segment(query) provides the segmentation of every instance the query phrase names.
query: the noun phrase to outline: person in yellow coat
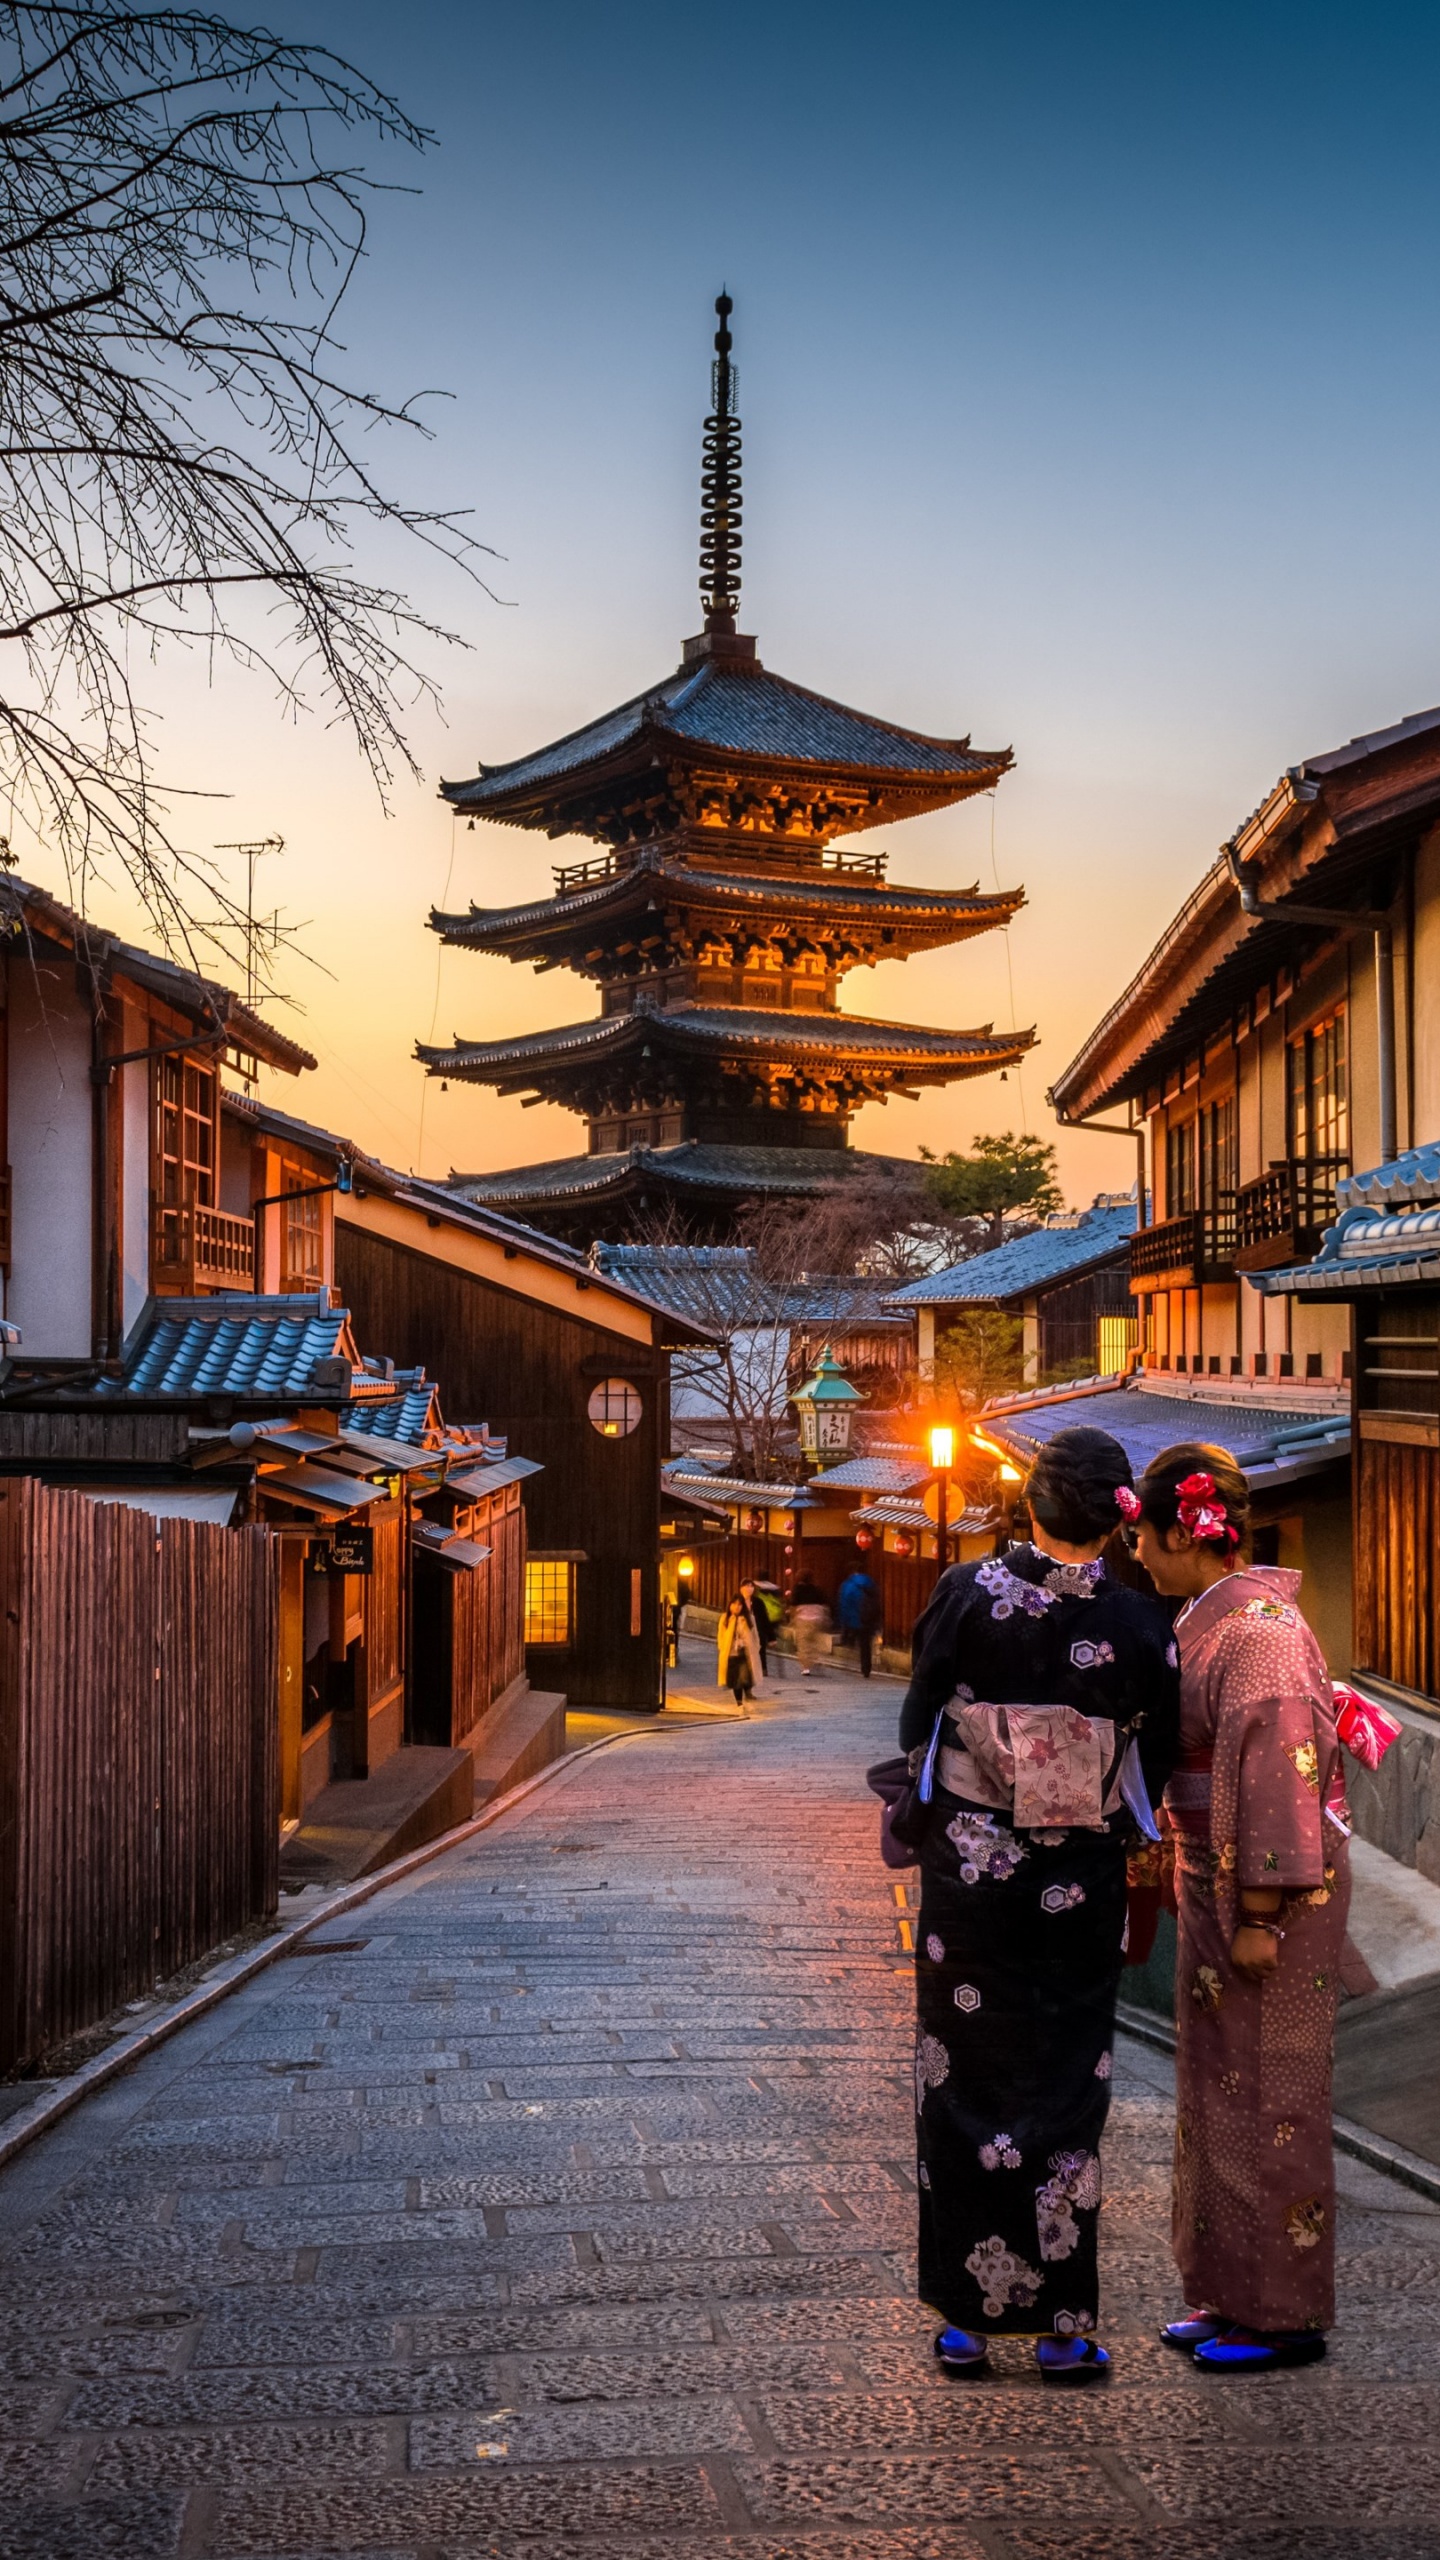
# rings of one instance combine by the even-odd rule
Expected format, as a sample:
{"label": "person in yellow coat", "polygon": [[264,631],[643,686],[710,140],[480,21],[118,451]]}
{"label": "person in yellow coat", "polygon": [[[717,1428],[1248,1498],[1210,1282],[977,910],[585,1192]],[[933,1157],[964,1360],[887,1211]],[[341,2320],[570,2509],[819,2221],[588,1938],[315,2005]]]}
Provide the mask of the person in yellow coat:
{"label": "person in yellow coat", "polygon": [[721,1615],[717,1632],[719,1686],[729,1685],[739,1707],[753,1693],[760,1674],[760,1647],[754,1617],[743,1594],[737,1591]]}

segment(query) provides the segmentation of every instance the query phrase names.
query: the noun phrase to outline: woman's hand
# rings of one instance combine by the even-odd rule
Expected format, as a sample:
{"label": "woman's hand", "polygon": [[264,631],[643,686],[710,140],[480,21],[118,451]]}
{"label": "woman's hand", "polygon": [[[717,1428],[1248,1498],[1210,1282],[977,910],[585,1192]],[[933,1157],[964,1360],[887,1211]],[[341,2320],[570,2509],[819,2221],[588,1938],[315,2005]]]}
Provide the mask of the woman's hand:
{"label": "woman's hand", "polygon": [[1262,1983],[1275,1974],[1279,1964],[1280,1942],[1271,1930],[1242,1918],[1232,1937],[1230,1955],[1237,1972],[1248,1981]]}

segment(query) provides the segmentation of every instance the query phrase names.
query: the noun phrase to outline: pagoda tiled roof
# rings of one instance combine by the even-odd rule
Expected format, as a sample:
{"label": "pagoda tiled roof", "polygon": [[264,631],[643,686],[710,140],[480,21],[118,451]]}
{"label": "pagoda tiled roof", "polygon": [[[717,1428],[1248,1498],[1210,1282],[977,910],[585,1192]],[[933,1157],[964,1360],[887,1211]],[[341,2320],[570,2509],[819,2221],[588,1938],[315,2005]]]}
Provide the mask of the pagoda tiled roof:
{"label": "pagoda tiled roof", "polygon": [[472,904],[467,914],[432,911],[430,925],[446,943],[484,949],[513,947],[520,958],[532,947],[566,938],[576,926],[592,925],[654,898],[659,890],[691,908],[817,916],[830,924],[846,922],[949,940],[1007,924],[1024,902],[1024,890],[982,893],[977,885],[955,890],[904,887],[815,870],[767,874],[704,868],[671,859],[648,847],[633,864],[576,890],[507,908],[485,909]]}
{"label": "pagoda tiled roof", "polygon": [[442,795],[464,813],[506,814],[501,804],[570,775],[609,764],[648,732],[656,743],[786,767],[799,765],[834,774],[882,775],[898,781],[911,777],[962,791],[984,788],[1010,766],[1011,751],[973,751],[968,738],[939,739],[854,710],[766,670],[756,660],[713,658],[682,667],[609,713],[528,756],[482,770],[473,780],[442,784]]}
{"label": "pagoda tiled roof", "polygon": [[524,1075],[526,1069],[603,1061],[623,1054],[638,1043],[716,1056],[736,1052],[804,1065],[826,1058],[891,1065],[916,1073],[958,1074],[1016,1062],[1033,1043],[1032,1032],[953,1031],[923,1028],[835,1012],[764,1011],[738,1007],[680,1005],[663,1010],[640,1008],[499,1041],[471,1042],[458,1039],[451,1049],[417,1044],[416,1055],[432,1072],[481,1080]]}
{"label": "pagoda tiled roof", "polygon": [[793,1197],[826,1191],[840,1181],[890,1179],[915,1173],[913,1162],[849,1149],[804,1149],[685,1140],[666,1147],[636,1145],[622,1151],[585,1154],[483,1174],[452,1174],[449,1187],[459,1195],[496,1208],[584,1201],[599,1207],[641,1181],[658,1189],[688,1194],[722,1193],[746,1198],[757,1195]]}

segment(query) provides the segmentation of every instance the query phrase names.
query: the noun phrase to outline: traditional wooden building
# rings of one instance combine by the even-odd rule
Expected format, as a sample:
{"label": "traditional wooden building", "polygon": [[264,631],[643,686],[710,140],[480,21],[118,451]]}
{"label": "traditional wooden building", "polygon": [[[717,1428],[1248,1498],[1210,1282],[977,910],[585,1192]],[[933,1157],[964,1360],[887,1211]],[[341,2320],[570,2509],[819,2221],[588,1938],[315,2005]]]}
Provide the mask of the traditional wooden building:
{"label": "traditional wooden building", "polygon": [[915,1363],[922,1381],[934,1382],[938,1355],[943,1372],[945,1338],[961,1318],[979,1312],[1001,1312],[1016,1320],[1019,1370],[1027,1385],[1062,1374],[1076,1377],[1125,1371],[1139,1340],[1129,1284],[1129,1248],[1136,1221],[1134,1196],[1101,1194],[1088,1210],[1050,1215],[1027,1232],[939,1272],[927,1274],[887,1294],[883,1303],[890,1313],[910,1315],[916,1328]]}
{"label": "traditional wooden building", "polygon": [[[1306,1570],[1304,1597],[1335,1670],[1384,1687],[1405,1721],[1404,1741],[1355,1792],[1366,1835],[1440,1879],[1440,1829],[1428,1810],[1440,1764],[1440,1615],[1435,1540],[1440,1435],[1429,1378],[1440,1321],[1426,1239],[1440,1196],[1428,1176],[1440,1110],[1440,708],[1291,766],[1228,843],[1139,972],[1053,1088],[1063,1122],[1123,1112],[1149,1153],[1158,1221],[1133,1239],[1130,1282],[1146,1335],[1141,1391],[1194,1410],[1198,1436],[1257,1446],[1267,1421],[1276,1426],[1272,1456],[1291,1465],[1262,1507],[1271,1553]],[[1346,1452],[1355,1433],[1354,1500]]]}
{"label": "traditional wooden building", "polygon": [[1009,1066],[1025,1054],[1034,1034],[916,1028],[839,1010],[839,986],[850,969],[952,943],[1009,923],[1024,895],[891,886],[884,852],[846,850],[840,841],[994,788],[1012,756],[910,731],[815,694],[766,668],[735,622],[739,595],[739,437],[726,296],[722,296],[706,454],[701,587],[706,622],[673,674],[566,739],[443,789],[459,815],[593,842],[600,852],[556,868],[554,896],[522,905],[431,916],[445,942],[544,968],[569,967],[601,988],[596,1018],[511,1039],[468,1039],[417,1051],[431,1074],[561,1103],[586,1122],[586,1152],[558,1162],[454,1180],[465,1196],[582,1241],[626,1232],[638,1210],[676,1207],[694,1233],[724,1233],[739,1203],[767,1193],[797,1197],[892,1164],[848,1151],[848,1121],[861,1104]]}
{"label": "traditional wooden building", "polygon": [[529,1537],[525,1606],[527,1661],[537,1690],[566,1692],[573,1705],[656,1709],[662,1698],[660,1465],[669,1448],[669,1350],[703,1341],[703,1327],[597,1268],[562,1244],[455,1195],[386,1168],[348,1142],[243,1096],[226,1096],[227,1159],[253,1180],[260,1164],[299,1166],[332,1204],[322,1242],[359,1340],[384,1343],[396,1363],[442,1376],[447,1415],[459,1426],[482,1419],[542,1471],[524,1488]]}
{"label": "traditional wooden building", "polygon": [[238,1216],[222,1206],[220,1192],[221,1074],[258,1063],[295,1075],[315,1060],[217,983],[105,931],[41,888],[0,873],[0,1255],[5,1317],[19,1328],[28,1359],[115,1361],[151,1295],[193,1296],[253,1286],[253,1227],[248,1200]]}

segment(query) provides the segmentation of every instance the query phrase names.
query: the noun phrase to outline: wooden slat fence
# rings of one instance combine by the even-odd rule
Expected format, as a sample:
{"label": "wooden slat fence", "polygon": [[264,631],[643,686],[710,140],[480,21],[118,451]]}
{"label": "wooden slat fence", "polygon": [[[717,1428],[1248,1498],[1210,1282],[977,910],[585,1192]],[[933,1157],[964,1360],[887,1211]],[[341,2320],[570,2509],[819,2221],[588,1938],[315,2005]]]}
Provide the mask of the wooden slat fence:
{"label": "wooden slat fence", "polygon": [[276,1906],[279,1819],[276,1690],[277,1553],[264,1532],[163,1519],[22,1478],[0,1481],[0,2069],[27,2065]]}

